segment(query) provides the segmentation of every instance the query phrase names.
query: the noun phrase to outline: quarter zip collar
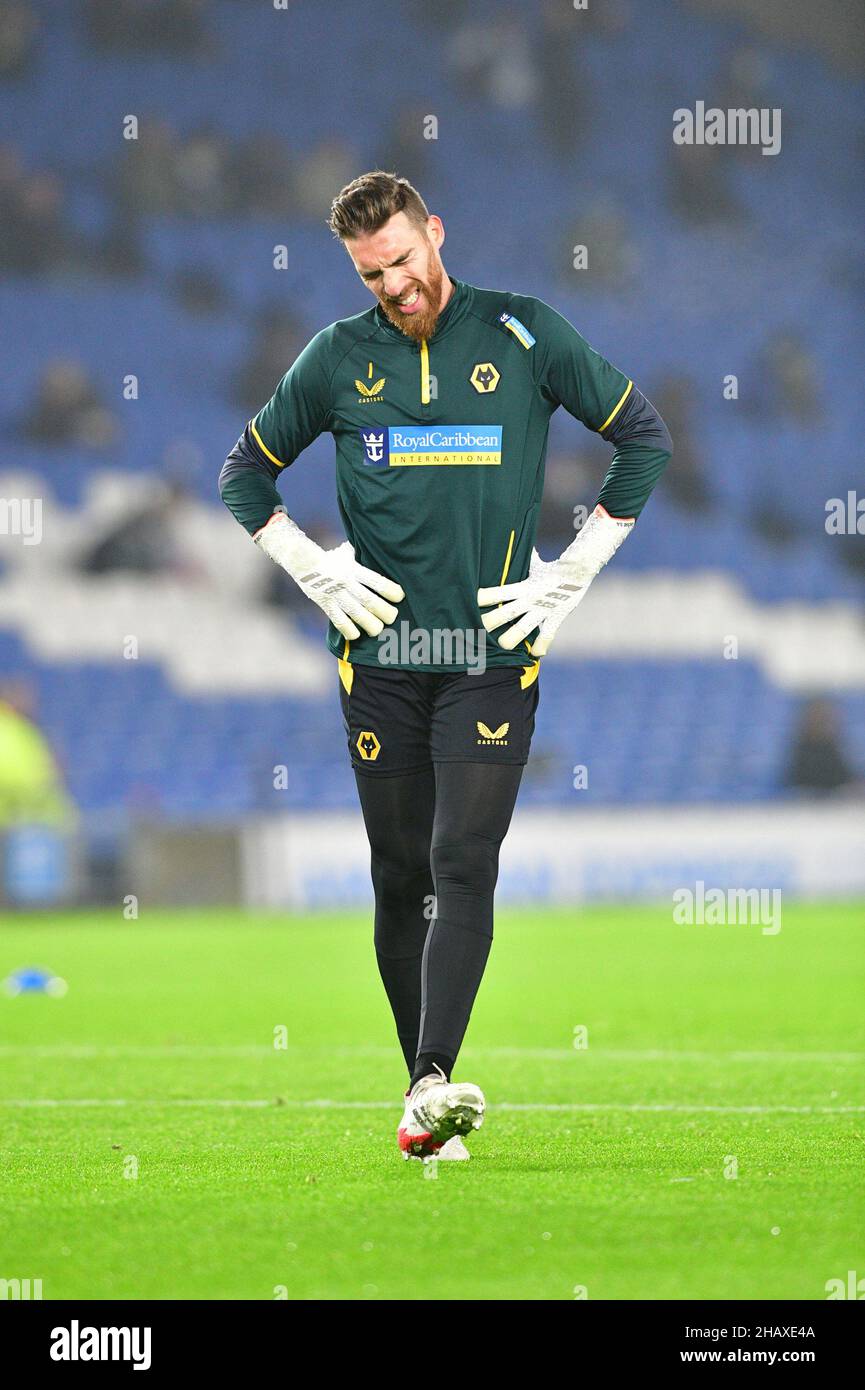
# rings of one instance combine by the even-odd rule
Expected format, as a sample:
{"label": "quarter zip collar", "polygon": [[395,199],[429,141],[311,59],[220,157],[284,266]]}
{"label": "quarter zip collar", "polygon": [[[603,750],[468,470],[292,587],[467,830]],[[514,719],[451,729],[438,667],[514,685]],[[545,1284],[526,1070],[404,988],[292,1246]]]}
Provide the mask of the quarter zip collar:
{"label": "quarter zip collar", "polygon": [[[437,343],[459,322],[464,318],[470,306],[473,296],[472,287],[449,276],[454,291],[438,318],[434,332],[428,341],[433,344]],[[378,324],[392,337],[401,341],[416,351],[420,348],[418,342],[405,334],[389,320],[379,304],[375,311]]]}

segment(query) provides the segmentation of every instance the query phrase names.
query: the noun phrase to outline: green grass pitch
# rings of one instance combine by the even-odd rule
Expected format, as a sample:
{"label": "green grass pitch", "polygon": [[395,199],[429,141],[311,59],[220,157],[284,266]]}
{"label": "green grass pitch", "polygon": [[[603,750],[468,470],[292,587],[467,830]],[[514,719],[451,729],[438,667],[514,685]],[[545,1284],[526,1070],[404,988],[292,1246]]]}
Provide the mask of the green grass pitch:
{"label": "green grass pitch", "polygon": [[[380,1299],[601,1299],[826,1299],[826,1280],[865,1275],[862,1229],[865,1120],[862,906],[787,904],[780,934],[764,937],[757,926],[674,926],[668,907],[500,911],[494,948],[457,1075],[483,1086],[490,1108],[468,1164],[403,1163],[394,1141],[404,1077],[377,975],[366,914],[285,916],[145,911],[136,923],[105,912],[0,919],[0,978],[25,965],[45,965],[69,981],[66,997],[0,995],[0,1278],[42,1278],[44,1298]],[[288,1046],[274,1048],[274,1030],[283,1027]]]}

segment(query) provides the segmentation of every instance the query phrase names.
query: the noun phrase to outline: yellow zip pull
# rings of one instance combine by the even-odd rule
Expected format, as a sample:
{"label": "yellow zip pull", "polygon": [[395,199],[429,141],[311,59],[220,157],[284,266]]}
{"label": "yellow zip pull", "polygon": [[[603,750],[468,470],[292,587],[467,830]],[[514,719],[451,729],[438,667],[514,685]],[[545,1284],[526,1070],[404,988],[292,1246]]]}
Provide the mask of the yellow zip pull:
{"label": "yellow zip pull", "polygon": [[431,399],[429,365],[429,352],[427,340],[421,340],[420,349],[421,381],[421,402],[424,406],[430,404]]}

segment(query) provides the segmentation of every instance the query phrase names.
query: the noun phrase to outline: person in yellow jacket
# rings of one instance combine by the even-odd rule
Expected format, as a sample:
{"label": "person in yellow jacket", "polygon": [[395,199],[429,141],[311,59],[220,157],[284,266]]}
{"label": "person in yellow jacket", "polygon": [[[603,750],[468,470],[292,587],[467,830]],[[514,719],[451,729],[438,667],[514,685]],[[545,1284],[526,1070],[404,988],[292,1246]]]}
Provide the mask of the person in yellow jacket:
{"label": "person in yellow jacket", "polygon": [[0,831],[20,824],[38,824],[55,826],[59,829],[71,826],[76,817],[76,808],[67,793],[57,763],[47,739],[26,711],[29,703],[26,690],[0,688]]}

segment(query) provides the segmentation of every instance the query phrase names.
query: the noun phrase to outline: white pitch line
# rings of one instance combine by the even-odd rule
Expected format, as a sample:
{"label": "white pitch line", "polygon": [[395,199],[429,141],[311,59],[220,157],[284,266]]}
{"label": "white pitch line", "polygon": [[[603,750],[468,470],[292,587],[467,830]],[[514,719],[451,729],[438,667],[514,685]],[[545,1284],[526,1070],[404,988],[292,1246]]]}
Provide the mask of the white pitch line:
{"label": "white pitch line", "polygon": [[718,1051],[610,1048],[589,1046],[585,1048],[570,1048],[558,1049],[497,1047],[488,1049],[467,1047],[464,1055],[493,1056],[503,1059],[511,1057],[544,1060],[565,1060],[575,1056],[609,1061],[646,1062],[665,1061],[702,1062],[762,1062],[769,1061],[800,1062],[853,1063],[865,1061],[865,1052],[845,1051],[841,1052],[765,1050]]}
{"label": "white pitch line", "polygon": [[693,1105],[668,1103],[519,1103],[501,1102],[490,1108],[509,1111],[590,1112],[620,1111],[645,1113],[744,1114],[846,1114],[865,1113],[865,1105],[832,1107],[828,1106],[801,1106],[783,1105],[767,1106],[753,1105],[749,1106]]}
{"label": "white pitch line", "polygon": [[[394,1047],[362,1044],[356,1047],[311,1048],[290,1044],[284,1048],[274,1048],[272,1044],[117,1044],[60,1044],[52,1045],[0,1044],[0,1057],[55,1058],[165,1058],[258,1057],[283,1054],[308,1056],[390,1058],[394,1057]],[[537,1048],[468,1046],[463,1053],[467,1057],[502,1059],[533,1059],[547,1061],[582,1059],[635,1062],[752,1062],[855,1063],[865,1061],[865,1051],[809,1051],[761,1050],[717,1051],[648,1049],[621,1049],[602,1047],[572,1048]]]}
{"label": "white pitch line", "polygon": [[[197,1098],[136,1099],[120,1098],[0,1098],[0,1107],[27,1109],[82,1108],[149,1108],[178,1107],[337,1110],[399,1110],[400,1102],[376,1100],[338,1100],[329,1098],[307,1099]],[[495,1102],[488,1109],[505,1112],[596,1113],[614,1112],[743,1115],[793,1114],[798,1115],[840,1115],[865,1113],[865,1106],[729,1105],[661,1103],[543,1103]]]}

